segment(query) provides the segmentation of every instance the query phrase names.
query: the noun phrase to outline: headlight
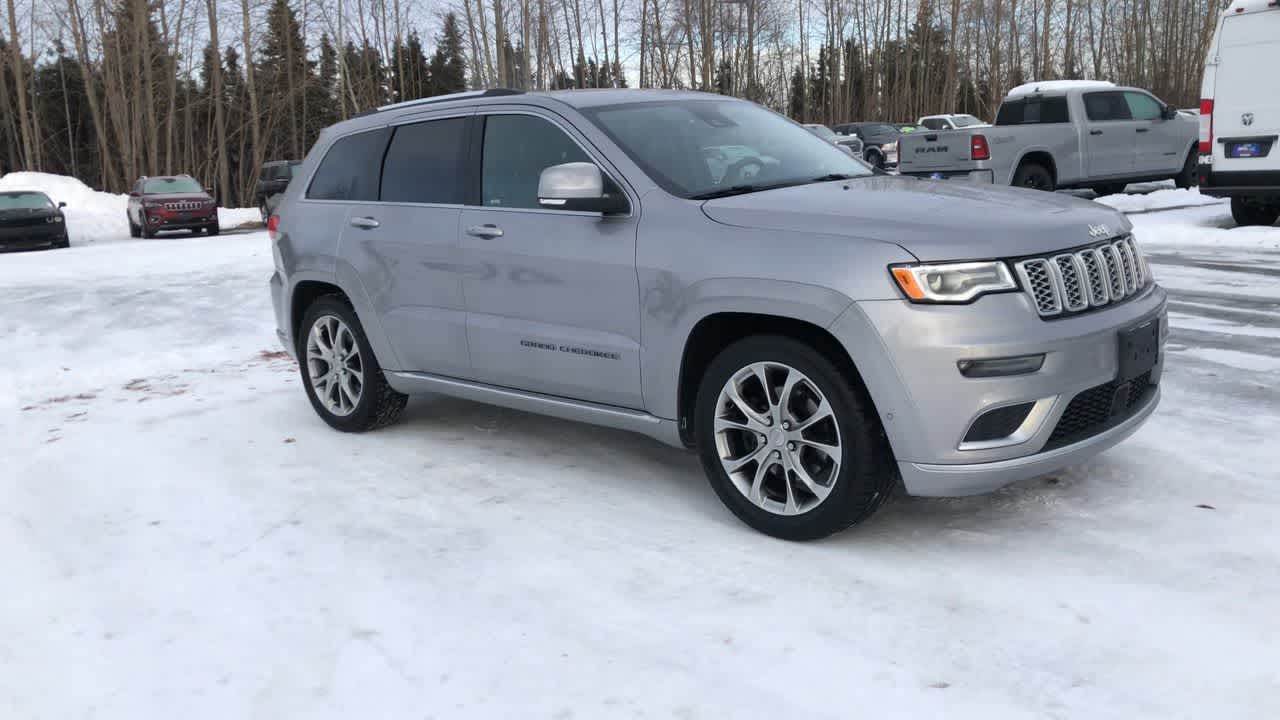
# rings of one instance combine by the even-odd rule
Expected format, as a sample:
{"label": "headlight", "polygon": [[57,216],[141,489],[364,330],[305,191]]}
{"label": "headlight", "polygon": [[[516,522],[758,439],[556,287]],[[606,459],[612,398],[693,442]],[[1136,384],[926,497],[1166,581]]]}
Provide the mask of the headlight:
{"label": "headlight", "polygon": [[983,294],[1016,290],[1017,285],[1007,265],[1001,261],[936,264],[915,264],[892,266],[890,270],[898,286],[907,297],[914,302],[933,303],[966,303]]}
{"label": "headlight", "polygon": [[64,218],[61,216],[52,216],[45,219],[46,223],[60,223],[64,222]]}

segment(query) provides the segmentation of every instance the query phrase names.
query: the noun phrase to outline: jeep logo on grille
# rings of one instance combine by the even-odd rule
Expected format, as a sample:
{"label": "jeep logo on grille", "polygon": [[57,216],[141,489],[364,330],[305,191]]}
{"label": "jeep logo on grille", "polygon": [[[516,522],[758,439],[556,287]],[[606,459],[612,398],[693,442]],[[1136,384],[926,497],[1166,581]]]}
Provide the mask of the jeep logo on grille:
{"label": "jeep logo on grille", "polygon": [[916,154],[926,153],[947,152],[949,148],[946,146],[925,146],[927,147],[916,148],[915,151]]}
{"label": "jeep logo on grille", "polygon": [[1096,239],[1101,239],[1109,237],[1112,234],[1109,228],[1105,225],[1090,225],[1088,231],[1091,238]]}

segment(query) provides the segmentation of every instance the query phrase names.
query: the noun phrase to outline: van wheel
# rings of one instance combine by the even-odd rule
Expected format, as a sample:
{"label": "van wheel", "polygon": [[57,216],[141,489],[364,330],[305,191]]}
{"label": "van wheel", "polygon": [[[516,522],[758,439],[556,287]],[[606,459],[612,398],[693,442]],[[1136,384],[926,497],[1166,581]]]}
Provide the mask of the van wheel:
{"label": "van wheel", "polygon": [[1055,184],[1052,174],[1043,166],[1034,162],[1028,162],[1022,164],[1015,173],[1012,185],[1018,187],[1023,187],[1051,192],[1055,190]]}
{"label": "van wheel", "polygon": [[330,426],[343,432],[361,432],[380,428],[397,420],[407,404],[407,396],[396,391],[388,384],[351,305],[341,295],[325,295],[313,302],[304,314],[297,350],[304,388],[315,411]]}
{"label": "van wheel", "polygon": [[891,452],[870,400],[827,358],[809,346],[784,336],[753,336],[731,344],[713,360],[702,378],[695,407],[696,440],[702,464],[715,493],[740,520],[758,531],[791,541],[822,538],[868,518],[887,500],[896,482]]}
{"label": "van wheel", "polygon": [[1189,189],[1198,185],[1198,151],[1193,149],[1188,154],[1182,170],[1174,179],[1176,187],[1182,189]]}
{"label": "van wheel", "polygon": [[1267,204],[1260,202],[1251,202],[1241,197],[1231,197],[1231,210],[1233,218],[1239,226],[1272,226],[1280,217],[1280,203]]}

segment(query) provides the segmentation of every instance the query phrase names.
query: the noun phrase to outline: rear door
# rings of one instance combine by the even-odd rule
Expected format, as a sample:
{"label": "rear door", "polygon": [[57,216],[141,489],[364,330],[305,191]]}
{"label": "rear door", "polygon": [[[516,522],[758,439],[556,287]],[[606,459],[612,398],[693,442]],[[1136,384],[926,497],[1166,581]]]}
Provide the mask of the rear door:
{"label": "rear door", "polygon": [[1174,122],[1163,119],[1164,104],[1148,93],[1136,91],[1124,91],[1126,104],[1135,123],[1134,168],[1136,174],[1151,174],[1175,171],[1182,167],[1185,157],[1179,126]]}
{"label": "rear door", "polygon": [[363,202],[352,208],[343,231],[342,255],[354,268],[403,369],[469,379],[471,373],[458,255],[458,225],[464,199],[466,156],[472,110],[456,110],[416,117],[392,128],[385,154],[373,155],[374,171],[380,166],[381,180],[376,202]]}
{"label": "rear door", "polygon": [[[1280,58],[1280,8],[1227,16],[1223,20],[1219,43],[1213,118],[1213,135],[1214,172],[1280,171],[1280,87],[1280,72],[1276,69]],[[1257,143],[1261,156],[1244,157],[1251,143]],[[1237,148],[1235,157],[1229,157],[1229,148]]]}
{"label": "rear door", "polygon": [[1133,119],[1122,91],[1102,91],[1083,94],[1087,146],[1085,164],[1088,176],[1095,178],[1114,176],[1130,176],[1135,174],[1136,142],[1139,127],[1147,125]]}
{"label": "rear door", "polygon": [[548,112],[524,107],[489,111],[477,117],[480,176],[477,204],[462,211],[461,249],[468,268],[463,281],[468,317],[468,335],[476,379],[494,385],[631,408],[641,408],[639,294],[635,262],[638,210],[633,197],[630,215],[620,216],[542,208],[537,201],[540,172],[550,166],[570,162],[594,162],[609,177],[616,177],[602,156],[563,119]]}

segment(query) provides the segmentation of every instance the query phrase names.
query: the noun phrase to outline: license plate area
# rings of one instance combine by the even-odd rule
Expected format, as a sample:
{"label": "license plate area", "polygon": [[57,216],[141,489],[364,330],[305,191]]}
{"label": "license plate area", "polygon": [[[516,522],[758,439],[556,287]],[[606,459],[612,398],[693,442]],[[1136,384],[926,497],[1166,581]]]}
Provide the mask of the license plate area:
{"label": "license plate area", "polygon": [[1229,158],[1262,158],[1268,156],[1272,143],[1270,142],[1258,141],[1256,142],[1235,142],[1226,144],[1226,156]]}
{"label": "license plate area", "polygon": [[1160,339],[1160,322],[1158,317],[1137,326],[1120,331],[1118,338],[1119,362],[1118,383],[1126,383],[1151,370],[1159,359]]}

